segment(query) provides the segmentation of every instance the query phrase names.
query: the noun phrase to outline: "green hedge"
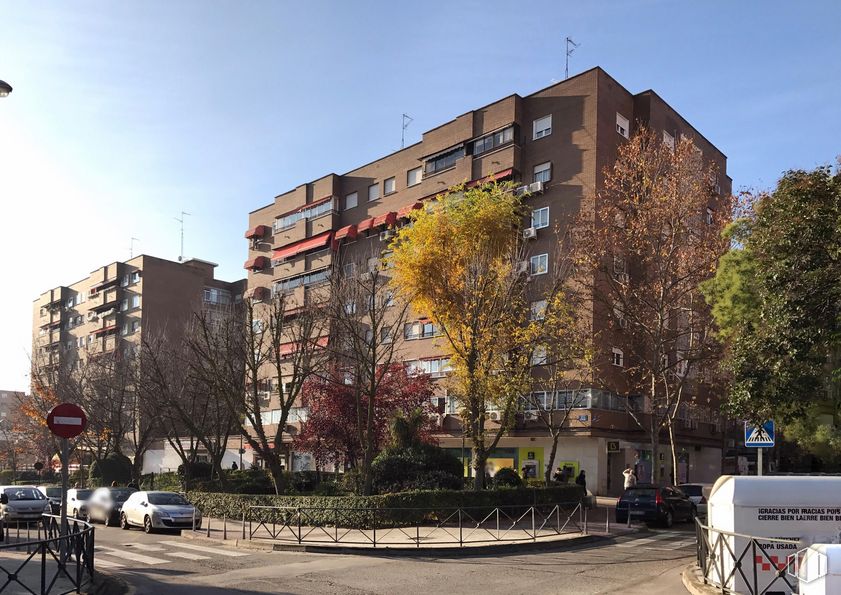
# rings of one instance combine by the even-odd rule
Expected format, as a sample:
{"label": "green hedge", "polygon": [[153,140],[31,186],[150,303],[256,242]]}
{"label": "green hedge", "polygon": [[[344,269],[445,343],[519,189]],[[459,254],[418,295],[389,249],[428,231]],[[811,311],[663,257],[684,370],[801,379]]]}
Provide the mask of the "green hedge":
{"label": "green hedge", "polygon": [[[241,519],[245,513],[247,519],[254,522],[297,523],[296,511],[302,508],[302,525],[336,526],[361,529],[407,525],[423,522],[444,522],[452,516],[455,508],[463,508],[468,516],[476,521],[491,513],[494,508],[500,507],[504,513],[516,518],[532,505],[573,504],[580,502],[584,494],[577,484],[556,487],[505,489],[490,491],[457,491],[453,490],[415,491],[369,496],[313,496],[257,495],[199,492],[188,492],[187,498],[207,516]],[[271,510],[249,509],[250,506],[290,507],[286,510]]]}

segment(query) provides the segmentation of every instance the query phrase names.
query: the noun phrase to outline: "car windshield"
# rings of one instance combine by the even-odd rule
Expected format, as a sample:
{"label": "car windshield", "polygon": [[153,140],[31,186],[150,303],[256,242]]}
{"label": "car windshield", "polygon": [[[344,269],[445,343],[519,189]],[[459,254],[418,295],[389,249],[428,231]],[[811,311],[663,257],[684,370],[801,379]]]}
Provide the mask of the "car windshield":
{"label": "car windshield", "polygon": [[188,505],[189,503],[181,495],[172,493],[150,493],[148,496],[149,503],[157,505]]}
{"label": "car windshield", "polygon": [[623,500],[637,500],[641,502],[648,502],[656,500],[656,490],[653,488],[644,488],[642,489],[630,489],[626,490],[622,497]]}
{"label": "car windshield", "polygon": [[50,488],[46,488],[46,493],[47,497],[54,498],[60,498],[61,496],[61,488],[59,487],[52,487]]}
{"label": "car windshield", "polygon": [[88,500],[91,495],[93,491],[94,490],[84,489],[77,489],[76,492],[76,499],[81,500]]}
{"label": "car windshield", "polygon": [[688,496],[702,496],[702,485],[681,485],[679,489]]}
{"label": "car windshield", "polygon": [[132,489],[112,489],[110,492],[111,498],[116,502],[125,502],[131,494],[136,491]]}
{"label": "car windshield", "polygon": [[38,490],[34,488],[5,488],[4,492],[7,496],[9,501],[34,500],[43,500],[47,498]]}

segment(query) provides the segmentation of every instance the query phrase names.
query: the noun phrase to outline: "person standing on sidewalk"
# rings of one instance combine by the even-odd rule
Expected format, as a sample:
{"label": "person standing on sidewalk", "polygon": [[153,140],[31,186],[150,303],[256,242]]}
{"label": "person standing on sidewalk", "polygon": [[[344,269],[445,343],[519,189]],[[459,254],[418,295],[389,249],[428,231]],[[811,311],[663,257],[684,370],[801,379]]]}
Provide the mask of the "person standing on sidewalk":
{"label": "person standing on sidewalk", "polygon": [[628,464],[623,472],[624,480],[623,486],[625,490],[635,487],[637,483],[636,475],[630,464]]}

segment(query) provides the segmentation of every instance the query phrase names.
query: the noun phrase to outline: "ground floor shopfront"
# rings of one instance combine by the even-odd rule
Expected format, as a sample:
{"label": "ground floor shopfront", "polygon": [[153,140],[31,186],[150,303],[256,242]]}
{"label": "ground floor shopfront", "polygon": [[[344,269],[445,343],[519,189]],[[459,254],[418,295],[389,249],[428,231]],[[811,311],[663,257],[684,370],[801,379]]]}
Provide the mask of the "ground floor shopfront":
{"label": "ground floor shopfront", "polygon": [[[554,471],[560,467],[566,471],[565,475],[572,481],[584,470],[588,490],[597,495],[619,496],[623,490],[623,471],[628,463],[634,467],[641,483],[651,481],[654,464],[652,460],[650,444],[599,437],[578,436],[560,438],[554,461],[548,461],[552,448],[551,440],[535,437],[510,437],[502,438],[497,448],[491,453],[485,470],[492,475],[500,468],[509,467],[530,478],[542,478],[547,467]],[[707,446],[678,447],[677,481],[712,483],[721,475],[721,449]],[[472,473],[469,442],[444,438],[438,443],[464,462],[466,474]],[[672,473],[671,451],[668,444],[660,446],[658,461],[662,478],[670,478]]]}

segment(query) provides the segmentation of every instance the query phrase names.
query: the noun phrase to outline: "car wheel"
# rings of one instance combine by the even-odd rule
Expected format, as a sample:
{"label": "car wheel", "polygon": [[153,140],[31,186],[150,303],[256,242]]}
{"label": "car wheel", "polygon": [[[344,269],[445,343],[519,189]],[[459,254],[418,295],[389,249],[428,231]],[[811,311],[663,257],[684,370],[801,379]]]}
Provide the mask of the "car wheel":
{"label": "car wheel", "polygon": [[666,511],[664,514],[663,519],[663,523],[664,527],[668,528],[672,528],[674,520],[671,511]]}
{"label": "car wheel", "polygon": [[127,520],[125,513],[122,513],[120,517],[120,527],[124,530],[129,530],[130,526]]}
{"label": "car wheel", "polygon": [[692,505],[690,509],[689,516],[688,514],[687,522],[692,523],[694,523],[697,515],[697,511],[696,506]]}
{"label": "car wheel", "polygon": [[110,512],[104,512],[103,515],[103,526],[108,527],[112,526],[112,521],[111,523],[112,515]]}
{"label": "car wheel", "polygon": [[154,532],[154,528],[152,524],[151,518],[147,515],[144,520],[144,531],[148,534],[150,534]]}

